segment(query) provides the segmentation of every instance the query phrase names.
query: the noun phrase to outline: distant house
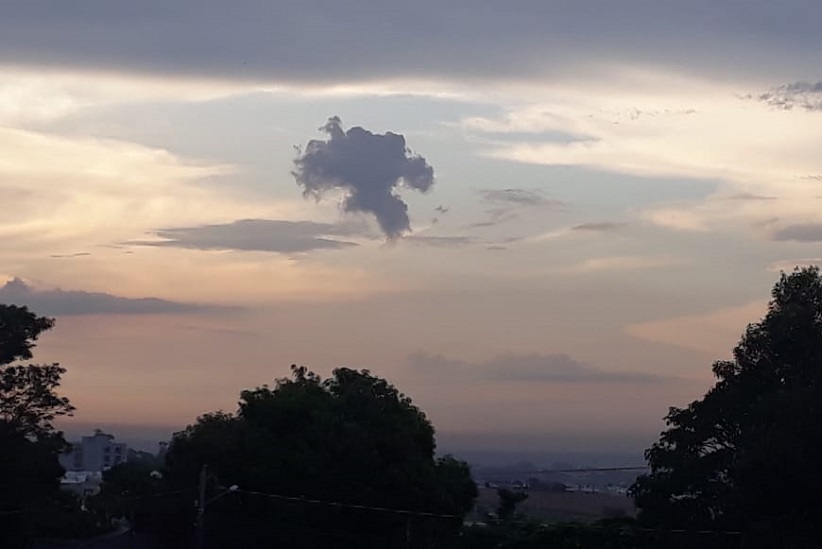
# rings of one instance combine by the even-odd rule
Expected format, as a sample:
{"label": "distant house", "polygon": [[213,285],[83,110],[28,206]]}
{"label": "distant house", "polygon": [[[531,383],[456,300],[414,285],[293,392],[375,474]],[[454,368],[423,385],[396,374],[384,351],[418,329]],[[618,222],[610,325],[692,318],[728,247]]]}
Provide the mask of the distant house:
{"label": "distant house", "polygon": [[124,443],[114,442],[114,436],[97,429],[92,436],[84,436],[79,443],[73,443],[70,451],[60,456],[60,463],[66,471],[76,471],[101,472],[109,468],[127,461],[128,455],[128,446]]}

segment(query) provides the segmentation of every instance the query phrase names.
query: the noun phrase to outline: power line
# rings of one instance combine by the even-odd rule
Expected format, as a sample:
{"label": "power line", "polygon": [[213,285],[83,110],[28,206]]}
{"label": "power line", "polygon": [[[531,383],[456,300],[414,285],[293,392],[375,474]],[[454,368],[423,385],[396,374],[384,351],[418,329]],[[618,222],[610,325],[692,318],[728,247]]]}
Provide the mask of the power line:
{"label": "power line", "polygon": [[161,492],[130,497],[114,496],[120,502],[136,501],[136,500],[169,496],[182,494],[183,493],[194,490],[194,486],[190,488],[183,489],[167,492]]}
{"label": "power line", "polygon": [[354,504],[332,501],[321,500],[274,494],[238,489],[235,493],[240,493],[265,497],[272,499],[318,505],[323,505],[332,507],[354,509],[399,514],[407,516],[412,516],[431,517],[447,519],[456,519],[461,518],[461,515],[445,514],[384,507]]}

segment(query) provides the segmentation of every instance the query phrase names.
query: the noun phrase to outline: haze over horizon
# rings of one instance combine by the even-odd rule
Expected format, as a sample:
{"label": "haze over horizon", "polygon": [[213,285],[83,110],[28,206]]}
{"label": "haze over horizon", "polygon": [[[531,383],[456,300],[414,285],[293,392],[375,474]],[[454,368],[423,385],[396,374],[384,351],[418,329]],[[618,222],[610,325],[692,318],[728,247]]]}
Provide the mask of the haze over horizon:
{"label": "haze over horizon", "polygon": [[336,366],[364,368],[392,382],[429,416],[446,446],[478,443],[544,451],[639,452],[657,436],[668,408],[701,397],[712,383],[710,364],[728,356],[748,323],[760,319],[779,271],[822,262],[822,155],[822,36],[817,32],[822,6],[812,1],[651,3],[643,2],[483,2],[346,3],[180,1],[131,4],[83,0],[72,2],[8,2],[0,7],[0,198],[7,207],[0,221],[0,302],[21,304],[58,320],[35,349],[35,362],[59,362],[68,369],[61,390],[77,408],[75,417],[58,423],[71,434],[96,425],[157,434],[182,429],[205,411],[235,411],[239,392],[286,376],[294,362],[326,376]]}

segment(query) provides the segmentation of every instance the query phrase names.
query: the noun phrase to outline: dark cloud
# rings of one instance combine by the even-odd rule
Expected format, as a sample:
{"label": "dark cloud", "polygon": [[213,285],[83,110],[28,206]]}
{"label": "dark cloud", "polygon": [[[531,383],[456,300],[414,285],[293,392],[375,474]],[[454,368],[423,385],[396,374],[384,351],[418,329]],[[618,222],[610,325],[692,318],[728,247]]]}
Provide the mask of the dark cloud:
{"label": "dark cloud", "polygon": [[326,140],[311,140],[295,161],[294,175],[298,184],[304,188],[304,194],[320,198],[326,191],[341,190],[345,195],[342,206],[345,212],[358,212],[373,214],[387,238],[394,239],[409,231],[410,225],[407,205],[396,192],[400,186],[423,192],[428,191],[434,184],[434,170],[423,157],[411,153],[402,135],[393,133],[375,134],[360,127],[353,127],[344,132],[339,117],[331,117],[322,129],[330,137]]}
{"label": "dark cloud", "polygon": [[591,232],[608,232],[622,229],[628,225],[624,222],[592,222],[590,223],[585,223],[576,225],[571,228],[572,231]]}
{"label": "dark cloud", "polygon": [[816,223],[810,223],[808,224],[801,224],[789,225],[776,229],[772,234],[773,239],[779,241],[817,242],[822,241],[822,224]]}
{"label": "dark cloud", "polygon": [[781,109],[789,110],[797,107],[809,111],[822,111],[822,81],[813,83],[807,82],[796,82],[775,87],[768,91],[758,96],[759,100],[764,102],[773,107]]}
{"label": "dark cloud", "polygon": [[421,372],[445,376],[491,380],[525,381],[559,383],[630,383],[658,381],[659,377],[650,374],[630,372],[605,372],[582,363],[565,354],[518,354],[510,353],[501,355],[489,360],[480,362],[469,362],[421,352],[411,354],[408,360],[410,366]]}
{"label": "dark cloud", "polygon": [[326,237],[352,234],[352,228],[344,225],[336,225],[306,221],[268,220],[264,219],[244,219],[225,224],[215,224],[190,227],[159,229],[154,233],[164,241],[135,241],[130,244],[164,247],[172,247],[205,250],[233,250],[287,253],[299,253],[322,249],[338,249],[357,245],[354,243]]}
{"label": "dark cloud", "polygon": [[175,314],[196,312],[216,309],[211,307],[182,303],[156,298],[126,298],[105,293],[61,290],[35,290],[17,277],[0,287],[0,302],[27,306],[38,314],[58,316],[101,314],[123,314],[127,315],[144,314]]}
{"label": "dark cloud", "polygon": [[686,4],[642,0],[553,2],[521,0],[513,10],[508,0],[420,0],[416,2],[314,2],[249,0],[240,4],[223,0],[144,0],[140,2],[114,2],[106,0],[11,0],[0,3],[0,62],[9,65],[51,65],[61,69],[88,68],[143,74],[213,77],[260,82],[351,82],[369,79],[415,76],[437,80],[552,78],[583,73],[600,74],[604,67],[619,65],[668,66],[671,70],[710,76],[780,74],[815,74],[821,34],[813,23],[822,17],[822,7],[817,0],[722,2],[714,0],[692,0]]}

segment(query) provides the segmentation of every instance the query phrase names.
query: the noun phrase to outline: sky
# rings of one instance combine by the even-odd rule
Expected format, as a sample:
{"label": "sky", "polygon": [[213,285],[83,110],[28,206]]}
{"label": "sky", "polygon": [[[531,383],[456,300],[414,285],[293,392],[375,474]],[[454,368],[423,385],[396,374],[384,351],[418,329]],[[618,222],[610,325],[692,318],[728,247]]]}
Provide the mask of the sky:
{"label": "sky", "polygon": [[71,433],[99,426],[157,434],[180,430],[205,411],[235,410],[239,392],[287,376],[294,362],[327,376],[335,366],[365,368],[393,383],[425,411],[437,430],[441,449],[475,446],[529,450],[640,451],[657,437],[668,409],[699,398],[711,385],[711,362],[728,357],[747,325],[761,318],[779,271],[822,262],[822,65],[821,4],[815,1],[503,1],[325,2],[187,0],[138,2],[11,0],[0,4],[0,297],[57,319],[56,327],[41,338],[34,359],[66,366],[63,389],[78,411],[61,425]]}

